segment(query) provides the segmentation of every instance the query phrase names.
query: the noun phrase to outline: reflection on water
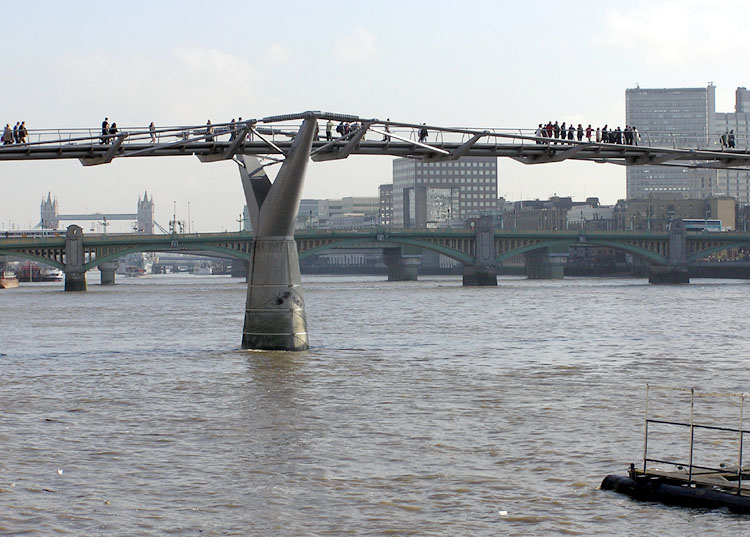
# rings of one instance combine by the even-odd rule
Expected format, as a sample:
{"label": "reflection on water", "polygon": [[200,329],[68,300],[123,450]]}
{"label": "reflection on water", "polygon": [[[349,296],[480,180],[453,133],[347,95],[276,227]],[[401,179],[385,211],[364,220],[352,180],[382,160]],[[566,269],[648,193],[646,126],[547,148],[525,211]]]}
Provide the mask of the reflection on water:
{"label": "reflection on water", "polygon": [[312,349],[299,354],[239,351],[246,286],[231,278],[176,275],[120,280],[113,289],[91,284],[87,293],[62,293],[60,284],[35,284],[0,293],[3,316],[0,356],[0,534],[279,535],[551,535],[682,535],[696,531],[743,536],[742,519],[728,514],[641,504],[597,488],[605,474],[620,472],[641,455],[643,387],[647,382],[725,391],[750,391],[746,370],[748,282],[699,279],[689,286],[655,287],[641,280],[585,279],[545,282],[503,278],[496,289],[463,288],[456,278],[427,278],[418,282],[387,283],[376,277],[317,277],[304,279]]}

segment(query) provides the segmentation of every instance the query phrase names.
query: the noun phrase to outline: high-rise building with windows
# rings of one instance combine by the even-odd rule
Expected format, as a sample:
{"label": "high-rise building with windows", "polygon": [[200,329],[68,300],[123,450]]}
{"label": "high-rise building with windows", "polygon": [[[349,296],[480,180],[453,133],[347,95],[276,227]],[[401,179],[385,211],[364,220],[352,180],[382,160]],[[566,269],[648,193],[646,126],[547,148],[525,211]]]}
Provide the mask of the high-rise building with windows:
{"label": "high-rise building with windows", "polygon": [[379,196],[380,202],[378,224],[383,227],[393,227],[393,184],[384,184],[379,186]]}
{"label": "high-rise building with windows", "polygon": [[[715,87],[709,84],[706,88],[672,88],[652,89],[632,88],[626,90],[626,124],[637,127],[643,145],[722,150],[721,136],[732,134],[736,147],[746,147],[750,133],[750,92],[744,88],[737,88],[735,113],[717,113],[715,109]],[[645,165],[627,167],[627,199],[647,198],[651,195],[667,194],[692,199],[700,199],[716,195],[730,195],[745,204],[750,203],[750,172],[744,171]]]}
{"label": "high-rise building with windows", "polygon": [[493,157],[463,157],[453,161],[425,162],[415,159],[398,158],[393,161],[393,171],[392,214],[394,227],[441,227],[470,218],[497,212],[497,159]]}

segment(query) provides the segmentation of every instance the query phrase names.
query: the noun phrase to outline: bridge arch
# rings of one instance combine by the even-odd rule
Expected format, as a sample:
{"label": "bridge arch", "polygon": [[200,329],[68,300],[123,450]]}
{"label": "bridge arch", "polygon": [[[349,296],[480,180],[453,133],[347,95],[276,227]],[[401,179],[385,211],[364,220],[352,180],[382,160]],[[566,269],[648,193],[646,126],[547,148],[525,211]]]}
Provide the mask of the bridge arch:
{"label": "bridge arch", "polygon": [[20,251],[11,251],[3,252],[2,256],[4,255],[21,258],[23,259],[40,263],[57,268],[64,271],[65,266],[62,262],[46,257],[29,253],[29,252],[18,250]]}
{"label": "bridge arch", "polygon": [[377,242],[379,247],[386,248],[395,245],[404,245],[417,247],[437,252],[457,261],[464,264],[470,264],[474,263],[474,257],[460,251],[427,241],[404,237],[399,237],[390,235],[384,240],[377,240],[376,236],[364,238],[344,238],[336,240],[332,240],[326,243],[303,251],[299,253],[299,257],[300,261],[327,251],[345,247],[353,247],[374,248],[373,244]]}
{"label": "bridge arch", "polygon": [[[185,253],[185,250],[177,250],[166,246],[162,247],[150,245],[142,245],[144,246],[133,247],[120,250],[94,259],[84,265],[84,270],[90,270],[105,262],[117,260],[119,258],[132,253],[145,252],[174,253]],[[239,251],[208,244],[191,244],[189,250],[191,253],[196,251],[201,252],[212,252],[221,254],[230,257],[247,261],[250,261],[250,255]],[[195,255],[202,255],[198,253]]]}
{"label": "bridge arch", "polygon": [[608,247],[617,250],[632,254],[645,259],[654,264],[663,265],[667,264],[667,258],[648,250],[630,244],[602,239],[591,239],[587,237],[585,242],[581,242],[577,239],[561,239],[542,241],[506,251],[496,256],[495,261],[499,264],[506,260],[519,255],[543,248],[558,248],[562,246],[591,245]]}
{"label": "bridge arch", "polygon": [[735,242],[731,242],[715,246],[693,253],[687,257],[687,262],[692,262],[717,252],[734,248],[750,248],[750,241],[737,241]]}

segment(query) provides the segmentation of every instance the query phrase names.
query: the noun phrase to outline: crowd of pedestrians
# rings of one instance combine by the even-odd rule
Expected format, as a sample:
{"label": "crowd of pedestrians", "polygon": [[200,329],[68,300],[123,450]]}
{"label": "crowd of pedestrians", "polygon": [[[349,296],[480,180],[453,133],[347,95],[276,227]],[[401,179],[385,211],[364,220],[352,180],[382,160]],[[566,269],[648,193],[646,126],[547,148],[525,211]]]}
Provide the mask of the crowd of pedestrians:
{"label": "crowd of pedestrians", "polygon": [[13,128],[8,124],[4,127],[2,137],[2,145],[19,144],[23,144],[27,142],[28,131],[25,124],[25,120],[20,122],[17,122]]}
{"label": "crowd of pedestrians", "polygon": [[536,143],[540,144],[553,143],[565,140],[583,142],[585,136],[586,142],[609,143],[631,145],[638,145],[641,138],[636,126],[627,125],[623,131],[619,126],[615,129],[609,129],[608,124],[601,128],[597,127],[594,131],[590,123],[585,129],[580,123],[575,126],[572,123],[568,126],[565,121],[560,124],[556,121],[555,122],[549,121],[546,125],[541,122],[535,132],[535,137],[540,138],[548,138],[555,141],[551,142],[539,138]]}
{"label": "crowd of pedestrians", "polygon": [[[345,136],[356,131],[360,128],[360,124],[356,121],[351,123],[341,121],[336,127],[335,130],[340,136]],[[327,123],[326,132],[326,140],[331,140],[333,135],[330,135],[330,131]],[[332,122],[329,121],[330,125],[332,128]]]}

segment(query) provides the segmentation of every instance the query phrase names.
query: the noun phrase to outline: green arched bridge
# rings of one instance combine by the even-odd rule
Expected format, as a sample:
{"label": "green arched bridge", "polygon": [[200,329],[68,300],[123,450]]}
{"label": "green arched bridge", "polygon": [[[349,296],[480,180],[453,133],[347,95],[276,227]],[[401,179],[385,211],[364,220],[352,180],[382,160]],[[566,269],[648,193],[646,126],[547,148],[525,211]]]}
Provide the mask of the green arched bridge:
{"label": "green arched bridge", "polygon": [[[469,229],[373,229],[352,231],[303,231],[295,234],[300,260],[336,248],[388,248],[409,246],[438,252],[465,265],[482,264],[476,250],[481,231]],[[512,257],[544,249],[553,252],[565,252],[572,245],[606,246],[641,258],[651,265],[667,265],[669,261],[669,234],[664,232],[600,231],[521,231],[502,229],[491,230],[492,244],[488,244],[492,253],[492,262],[499,265]],[[224,232],[218,233],[155,235],[115,234],[92,234],[83,236],[84,269],[89,270],[133,252],[189,252],[251,261],[253,236],[248,232]],[[54,234],[46,236],[0,237],[0,255],[9,255],[40,262],[65,270],[66,266],[65,234]],[[703,233],[687,233],[685,259],[689,264],[718,251],[734,248],[750,248],[750,233],[723,232]]]}

